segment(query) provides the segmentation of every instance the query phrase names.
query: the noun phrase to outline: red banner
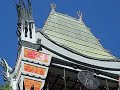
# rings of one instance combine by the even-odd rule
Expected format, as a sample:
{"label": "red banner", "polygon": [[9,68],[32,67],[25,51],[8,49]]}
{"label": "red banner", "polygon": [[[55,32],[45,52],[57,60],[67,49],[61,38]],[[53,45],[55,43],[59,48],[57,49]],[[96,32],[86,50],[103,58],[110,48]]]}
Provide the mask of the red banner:
{"label": "red banner", "polygon": [[35,60],[42,61],[40,62],[48,63],[49,61],[49,55],[44,53],[33,50],[32,50],[25,48],[24,51],[24,57],[29,58]]}
{"label": "red banner", "polygon": [[30,90],[32,86],[34,86],[34,90],[41,90],[42,84],[42,82],[29,79],[25,78],[24,80],[25,90]]}
{"label": "red banner", "polygon": [[42,68],[34,66],[26,64],[24,64],[24,71],[25,71],[37,74],[44,76],[46,72],[46,69],[41,67]]}

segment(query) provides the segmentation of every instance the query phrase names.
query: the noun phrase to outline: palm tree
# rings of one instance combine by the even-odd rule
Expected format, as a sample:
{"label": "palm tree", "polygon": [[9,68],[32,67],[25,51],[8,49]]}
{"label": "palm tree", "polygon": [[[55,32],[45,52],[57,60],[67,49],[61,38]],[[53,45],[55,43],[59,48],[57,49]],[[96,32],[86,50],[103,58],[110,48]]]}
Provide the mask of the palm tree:
{"label": "palm tree", "polygon": [[12,90],[10,87],[10,85],[7,81],[6,84],[1,84],[0,86],[0,90]]}
{"label": "palm tree", "polygon": [[4,90],[4,85],[0,85],[0,90]]}

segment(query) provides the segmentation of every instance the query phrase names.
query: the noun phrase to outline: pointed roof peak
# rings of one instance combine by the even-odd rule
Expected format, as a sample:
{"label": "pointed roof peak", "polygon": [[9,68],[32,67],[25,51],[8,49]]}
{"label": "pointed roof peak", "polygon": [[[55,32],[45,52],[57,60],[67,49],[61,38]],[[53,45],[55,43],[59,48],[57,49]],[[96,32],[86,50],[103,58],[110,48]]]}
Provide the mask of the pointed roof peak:
{"label": "pointed roof peak", "polygon": [[22,7],[26,8],[25,4],[23,0],[19,0],[19,5]]}
{"label": "pointed roof peak", "polygon": [[[14,0],[16,4],[20,5],[22,8],[30,8],[31,7],[31,1],[30,0],[19,0],[18,4],[16,1]],[[27,1],[27,5],[27,6],[25,1]],[[27,5],[28,5],[28,6]]]}
{"label": "pointed roof peak", "polygon": [[25,21],[29,21],[34,22],[32,14],[32,8],[30,0],[26,0],[27,1],[27,6],[24,1],[26,1],[24,0],[20,0],[18,1],[20,2],[16,3],[16,7],[18,15],[18,22],[22,22],[20,23],[24,22],[25,24]]}
{"label": "pointed roof peak", "polygon": [[51,11],[54,12],[55,12],[56,6],[56,4],[54,3],[49,4],[51,5]]}
{"label": "pointed roof peak", "polygon": [[77,12],[78,17],[79,15],[79,20],[82,21],[82,12],[78,11]]}

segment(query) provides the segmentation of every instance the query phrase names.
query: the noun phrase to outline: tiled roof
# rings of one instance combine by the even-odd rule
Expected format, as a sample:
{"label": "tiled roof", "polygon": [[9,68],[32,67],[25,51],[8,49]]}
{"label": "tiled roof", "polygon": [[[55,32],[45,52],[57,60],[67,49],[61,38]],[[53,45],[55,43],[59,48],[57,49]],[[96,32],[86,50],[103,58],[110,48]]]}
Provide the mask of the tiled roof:
{"label": "tiled roof", "polygon": [[97,39],[91,32],[89,28],[85,25],[83,21],[80,20],[73,17],[69,16],[65,14],[62,14],[57,12],[53,12],[52,14],[51,12],[43,28],[44,33],[50,38],[57,43],[65,46],[71,49],[72,49],[77,52],[87,56],[96,58],[101,59],[105,59],[109,60],[117,58],[116,57],[112,55],[104,49]]}

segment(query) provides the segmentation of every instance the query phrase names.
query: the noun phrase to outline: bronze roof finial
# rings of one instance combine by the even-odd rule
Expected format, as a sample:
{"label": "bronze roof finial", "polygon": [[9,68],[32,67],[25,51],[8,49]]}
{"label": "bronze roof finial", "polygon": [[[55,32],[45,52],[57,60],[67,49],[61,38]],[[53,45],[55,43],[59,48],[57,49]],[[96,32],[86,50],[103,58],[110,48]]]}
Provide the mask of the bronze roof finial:
{"label": "bronze roof finial", "polygon": [[79,20],[82,21],[82,12],[78,11],[77,14],[79,16]]}
{"label": "bronze roof finial", "polygon": [[56,7],[56,4],[52,3],[50,4],[51,6],[52,11],[55,11]]}

